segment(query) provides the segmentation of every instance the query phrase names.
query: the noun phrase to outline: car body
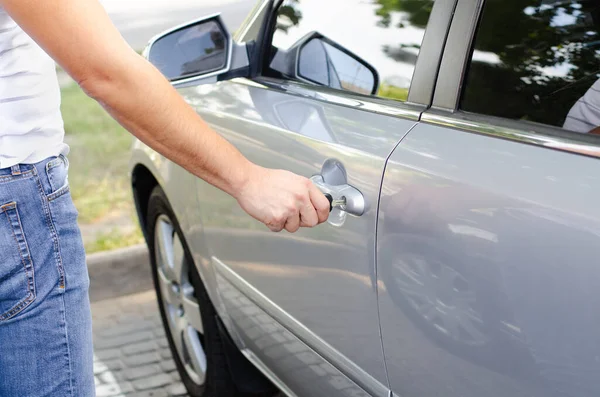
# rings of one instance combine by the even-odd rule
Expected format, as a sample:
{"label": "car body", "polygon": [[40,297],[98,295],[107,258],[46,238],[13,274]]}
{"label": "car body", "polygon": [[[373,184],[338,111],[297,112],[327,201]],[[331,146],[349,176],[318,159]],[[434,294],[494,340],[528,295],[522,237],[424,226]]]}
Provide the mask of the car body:
{"label": "car body", "polygon": [[[510,119],[460,110],[469,62],[484,7],[495,0],[418,0],[431,9],[418,55],[397,55],[415,62],[405,102],[373,96],[385,81],[375,66],[318,31],[303,36],[285,51],[270,51],[269,32],[280,2],[260,0],[232,39],[216,15],[168,31],[150,43],[145,55],[160,68],[171,66],[173,56],[152,55],[159,39],[209,21],[224,37],[222,62],[201,64],[208,51],[188,74],[166,73],[184,98],[210,126],[235,145],[248,159],[262,166],[285,169],[310,178],[323,190],[346,198],[349,207],[332,209],[328,223],[294,233],[272,233],[241,210],[236,200],[194,176],[137,140],[133,146],[131,164],[132,187],[142,228],[154,253],[147,219],[150,194],[159,185],[171,207],[189,263],[197,271],[226,337],[244,357],[287,396],[467,397],[484,396],[597,396],[600,392],[600,317],[597,305],[600,299],[600,153],[596,137],[522,119]],[[342,52],[366,68],[365,87],[344,90],[333,64]],[[550,1],[530,5],[541,13],[555,6],[561,16],[581,9],[578,1]],[[315,39],[327,50],[326,69],[317,70],[319,47],[302,61],[303,50]],[[266,59],[282,64],[279,76],[265,76],[261,68]]]}

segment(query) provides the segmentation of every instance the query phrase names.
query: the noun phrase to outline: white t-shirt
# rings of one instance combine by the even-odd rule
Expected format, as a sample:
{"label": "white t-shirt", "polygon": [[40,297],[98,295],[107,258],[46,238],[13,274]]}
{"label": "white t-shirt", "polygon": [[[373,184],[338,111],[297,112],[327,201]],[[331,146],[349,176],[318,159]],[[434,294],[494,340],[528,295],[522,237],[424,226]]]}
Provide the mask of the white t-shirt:
{"label": "white t-shirt", "polygon": [[60,154],[68,154],[69,148],[64,142],[64,128],[60,110],[60,91],[54,62],[9,16],[4,10],[0,7],[0,168],[6,168],[19,163],[35,163]]}
{"label": "white t-shirt", "polygon": [[563,126],[564,129],[577,132],[586,133],[595,128],[600,126],[600,80],[599,78],[573,106],[569,112]]}

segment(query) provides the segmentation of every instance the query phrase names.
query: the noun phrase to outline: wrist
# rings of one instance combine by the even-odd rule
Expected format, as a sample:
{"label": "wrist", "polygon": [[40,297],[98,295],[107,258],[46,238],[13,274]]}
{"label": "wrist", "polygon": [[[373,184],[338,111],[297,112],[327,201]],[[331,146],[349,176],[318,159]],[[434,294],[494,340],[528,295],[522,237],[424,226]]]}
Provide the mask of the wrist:
{"label": "wrist", "polygon": [[237,200],[239,200],[246,190],[248,186],[255,178],[256,173],[260,168],[259,166],[244,158],[244,161],[240,165],[235,167],[235,170],[229,182],[230,190],[229,194]]}

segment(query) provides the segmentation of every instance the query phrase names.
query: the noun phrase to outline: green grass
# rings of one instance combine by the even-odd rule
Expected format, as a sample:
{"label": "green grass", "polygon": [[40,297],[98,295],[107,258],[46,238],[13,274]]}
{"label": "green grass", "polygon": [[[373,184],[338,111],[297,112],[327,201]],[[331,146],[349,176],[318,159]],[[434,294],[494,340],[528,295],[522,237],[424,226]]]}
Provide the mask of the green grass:
{"label": "green grass", "polygon": [[408,88],[400,88],[392,85],[382,84],[379,90],[378,96],[397,100],[402,101],[406,101],[408,96]]}
{"label": "green grass", "polygon": [[66,140],[71,148],[70,157],[70,181],[73,198],[80,211],[80,221],[85,222],[91,222],[105,215],[109,212],[127,206],[130,194],[128,186],[127,166],[132,138],[130,134],[126,131],[107,114],[98,103],[87,96],[76,84],[62,89],[62,109],[66,133]]}
{"label": "green grass", "polygon": [[143,241],[143,236],[139,228],[129,232],[123,232],[116,228],[109,232],[102,233],[93,241],[88,242],[85,246],[86,251],[88,254],[98,252],[117,249],[137,244]]}
{"label": "green grass", "polygon": [[[127,169],[132,141],[132,136],[107,114],[105,110],[95,101],[87,96],[75,83],[62,88],[62,109],[66,134],[65,140],[72,149],[69,155],[70,167],[69,177],[73,199],[78,210],[80,224],[107,223],[105,219],[115,216],[125,217],[134,212]],[[94,248],[126,246],[135,241],[141,243],[141,234],[137,231],[136,238],[120,235],[111,231],[110,235],[118,237],[100,236],[98,242],[90,246]]]}

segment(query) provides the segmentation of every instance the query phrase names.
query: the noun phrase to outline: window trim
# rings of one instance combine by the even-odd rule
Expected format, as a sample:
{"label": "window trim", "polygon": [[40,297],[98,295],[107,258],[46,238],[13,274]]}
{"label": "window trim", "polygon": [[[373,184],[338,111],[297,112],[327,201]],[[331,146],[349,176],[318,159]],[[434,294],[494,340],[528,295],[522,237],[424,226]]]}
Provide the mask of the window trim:
{"label": "window trim", "polygon": [[[435,83],[442,58],[443,50],[447,35],[450,28],[455,6],[459,0],[436,0],[426,28],[420,51],[417,58],[406,102],[380,97],[364,95],[357,93],[312,85],[297,81],[271,77],[265,75],[265,70],[268,65],[267,57],[271,52],[276,19],[270,17],[271,25],[265,29],[263,59],[261,61],[265,66],[253,80],[257,83],[292,94],[306,96],[308,87],[315,93],[315,99],[379,113],[411,119],[418,120],[423,112],[431,104],[433,96]],[[276,16],[279,7],[283,4],[284,0],[277,0],[272,12],[272,16]]]}
{"label": "window trim", "polygon": [[421,117],[421,121],[431,124],[444,126],[475,133],[556,150],[583,155],[591,157],[600,158],[600,139],[596,136],[568,131],[558,127],[540,123],[517,120],[467,112],[459,109],[460,101],[473,46],[476,32],[482,13],[485,0],[459,0],[450,28],[446,45],[443,54],[439,74],[437,79],[431,108],[424,112]]}

